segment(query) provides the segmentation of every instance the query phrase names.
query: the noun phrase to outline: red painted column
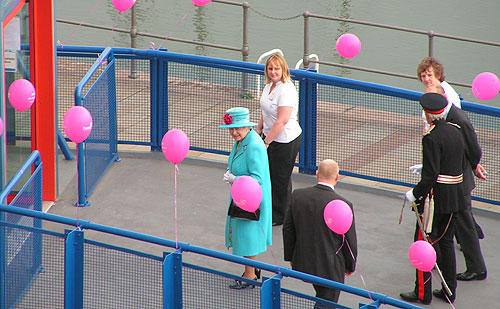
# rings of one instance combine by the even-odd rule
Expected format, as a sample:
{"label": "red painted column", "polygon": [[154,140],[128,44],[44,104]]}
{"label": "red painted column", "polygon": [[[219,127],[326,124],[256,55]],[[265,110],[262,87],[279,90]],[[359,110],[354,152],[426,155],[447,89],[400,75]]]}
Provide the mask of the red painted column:
{"label": "red painted column", "polygon": [[36,100],[31,114],[32,124],[32,149],[40,151],[43,164],[43,201],[56,201],[56,149],[55,96],[55,52],[54,48],[55,44],[54,39],[54,4],[52,0],[38,0],[36,1],[30,1],[30,51],[31,73],[31,80],[35,87],[36,91]]}

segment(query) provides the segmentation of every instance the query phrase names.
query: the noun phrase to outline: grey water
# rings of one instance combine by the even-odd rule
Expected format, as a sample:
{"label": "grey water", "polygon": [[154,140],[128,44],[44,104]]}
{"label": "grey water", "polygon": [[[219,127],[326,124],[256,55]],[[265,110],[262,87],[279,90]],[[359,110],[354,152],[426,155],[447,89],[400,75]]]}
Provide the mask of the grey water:
{"label": "grey water", "polygon": [[[303,12],[308,11],[314,14],[364,21],[419,30],[492,42],[500,42],[500,1],[440,0],[405,1],[401,0],[307,0],[249,0],[249,61],[256,62],[261,54],[276,48],[281,48],[291,68],[303,57]],[[421,59],[428,55],[428,36],[365,26],[310,18],[310,52],[318,55],[320,60],[416,76],[416,68]],[[191,0],[137,0],[136,7],[138,31],[169,37],[185,39],[242,48],[242,7],[212,2],[202,7],[194,7]],[[500,47],[453,41],[442,38],[434,38],[434,56],[443,63],[447,81],[470,84],[478,73],[491,72],[500,77]],[[119,14],[114,8],[111,0],[62,0],[56,2],[56,18],[106,26],[115,29],[130,29],[130,10]],[[57,40],[64,45],[130,47],[130,38],[128,34],[56,23]],[[137,48],[145,49],[162,47],[175,52],[238,60],[242,60],[242,54],[238,52],[174,42],[169,40],[137,37]],[[320,65],[319,73],[327,74],[418,91],[425,90],[419,81]],[[335,47],[336,40],[342,33],[354,33],[360,38],[362,45],[361,52],[354,58],[344,59],[337,54]],[[491,106],[500,107],[500,95],[491,100],[483,101],[472,95],[471,88],[455,86],[456,90],[462,95],[465,101]]]}

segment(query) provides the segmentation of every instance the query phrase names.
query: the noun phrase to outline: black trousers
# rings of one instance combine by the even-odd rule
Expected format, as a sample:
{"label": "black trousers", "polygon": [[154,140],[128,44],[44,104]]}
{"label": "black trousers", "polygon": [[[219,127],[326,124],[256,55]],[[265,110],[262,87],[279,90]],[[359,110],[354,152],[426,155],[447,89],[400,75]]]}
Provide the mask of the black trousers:
{"label": "black trousers", "polygon": [[[416,269],[416,273],[415,286],[414,291],[418,298],[424,302],[429,303],[432,299],[431,272],[424,272]],[[420,229],[418,222],[417,221],[414,236],[414,241],[420,240],[424,240],[423,236]],[[421,220],[422,218],[421,214],[420,216]]]}
{"label": "black trousers", "polygon": [[[432,233],[429,235],[437,254],[437,263],[441,271],[445,281],[451,292],[450,300],[454,300],[456,296],[455,293],[457,285],[456,274],[456,261],[454,245],[454,230],[457,213],[449,214],[444,214],[434,213],[432,229]],[[432,299],[432,281],[430,277],[430,272],[422,272],[417,270],[416,273],[415,292],[419,298],[425,301]],[[418,237],[417,232],[414,237]],[[417,225],[417,230],[420,232]],[[445,291],[444,287],[441,288]]]}
{"label": "black trousers", "polygon": [[471,206],[471,199],[468,193],[466,197],[468,204],[467,209],[458,213],[456,217],[455,236],[462,249],[465,261],[467,271],[477,273],[486,272],[486,267],[480,246],[479,237],[477,230],[476,223],[473,216]]}
{"label": "black trousers", "polygon": [[272,192],[272,222],[278,224],[282,224],[286,210],[288,209],[291,202],[292,185],[291,180],[293,169],[302,141],[302,134],[289,143],[272,142],[267,149],[270,169]]}
{"label": "black trousers", "polygon": [[[340,290],[335,289],[315,284],[313,284],[313,286],[316,292],[316,297],[320,298],[337,303],[340,295]],[[316,303],[315,308],[314,306],[315,309],[324,308],[334,308],[323,304]]]}

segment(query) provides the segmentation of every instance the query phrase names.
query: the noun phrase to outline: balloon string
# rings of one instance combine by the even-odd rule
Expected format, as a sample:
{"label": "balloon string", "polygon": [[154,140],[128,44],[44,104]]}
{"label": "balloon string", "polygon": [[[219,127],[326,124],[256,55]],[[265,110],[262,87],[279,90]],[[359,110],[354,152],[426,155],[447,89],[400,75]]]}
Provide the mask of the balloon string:
{"label": "balloon string", "polygon": [[175,171],[174,172],[174,210],[175,230],[175,235],[176,249],[178,249],[178,238],[177,219],[177,174],[180,173],[177,163],[174,166]]}
{"label": "balloon string", "polygon": [[[323,55],[323,56],[318,59],[321,60],[323,59],[337,49],[335,48],[332,49],[327,53]],[[314,65],[312,65],[306,69],[306,71],[311,70],[309,69],[313,68]]]}
{"label": "balloon string", "polygon": [[[165,40],[168,40],[176,29],[182,22],[191,12],[195,7],[196,6],[192,6],[190,10],[182,16],[178,23],[174,26],[170,33],[165,37]],[[159,48],[158,46],[158,49],[161,48],[161,44]]]}
{"label": "balloon string", "polygon": [[[431,277],[431,278],[430,278],[424,282],[424,284],[429,280],[430,280],[432,277],[436,283],[441,284],[441,280],[435,277],[433,273],[431,272],[430,271]],[[450,300],[446,292],[442,291],[447,300],[451,307],[451,308],[455,309],[454,305],[453,304]]]}
{"label": "balloon string", "polygon": [[[81,230],[79,223],[79,207],[81,206],[76,205],[76,224],[78,229]],[[79,152],[79,148],[77,142],[76,145],[76,153],[78,159]],[[80,173],[79,169],[77,169],[77,172]]]}
{"label": "balloon string", "polygon": [[[20,157],[19,161],[20,159],[20,163],[22,166],[22,134],[20,134],[20,145],[19,149]],[[23,118],[23,112],[20,112],[21,122],[22,124]]]}
{"label": "balloon string", "polygon": [[[341,245],[336,252],[337,255],[342,248],[344,244],[345,241],[346,243],[345,239],[345,235],[343,233],[342,236],[342,243]],[[352,251],[351,254],[353,257]]]}
{"label": "balloon string", "polygon": [[[73,30],[73,31],[67,39],[66,42],[70,43],[69,42],[78,29],[80,28],[83,22],[79,24],[76,29]],[[102,0],[98,0],[93,7],[89,13],[89,15],[92,14],[95,9],[100,2]],[[63,49],[64,47],[64,45],[60,42],[62,41],[57,40],[57,43],[59,46],[60,44]]]}
{"label": "balloon string", "polygon": [[[371,296],[370,291],[368,291],[367,285],[363,276],[360,269],[358,267],[356,259],[349,244],[347,240],[345,240],[345,244],[346,244],[348,248],[352,258],[354,262],[354,269],[358,269],[358,272],[361,280],[365,289],[367,290],[370,300],[373,300]],[[344,233],[343,236],[344,237],[345,237]]]}
{"label": "balloon string", "polygon": [[[269,248],[273,259],[274,264],[277,266],[277,273],[281,275],[281,272],[278,266],[277,265],[277,260],[275,255],[272,249],[272,247]],[[258,222],[265,240],[267,244],[267,239],[266,235],[264,231],[261,223],[260,220]],[[271,232],[272,234],[272,231]]]}
{"label": "balloon string", "polygon": [[117,13],[113,22],[113,26],[112,27],[111,32],[106,41],[105,47],[107,47],[109,42],[109,38],[112,37],[114,29],[116,25],[118,16],[122,13],[118,13],[118,15]]}

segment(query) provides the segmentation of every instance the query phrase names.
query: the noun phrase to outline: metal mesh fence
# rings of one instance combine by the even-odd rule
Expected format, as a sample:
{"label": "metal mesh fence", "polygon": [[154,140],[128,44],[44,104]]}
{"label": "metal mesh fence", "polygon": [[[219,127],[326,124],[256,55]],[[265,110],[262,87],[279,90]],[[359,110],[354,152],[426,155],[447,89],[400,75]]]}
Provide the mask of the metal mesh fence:
{"label": "metal mesh fence", "polygon": [[48,232],[39,230],[32,233],[39,236],[43,243],[43,247],[41,261],[41,266],[33,279],[28,286],[24,286],[26,289],[24,294],[19,298],[15,308],[24,308],[28,309],[35,308],[64,308],[64,234],[47,234]]}
{"label": "metal mesh fence", "polygon": [[500,191],[498,190],[500,183],[500,155],[498,154],[500,149],[500,118],[488,115],[468,112],[468,115],[477,133],[479,142],[482,148],[482,156],[481,163],[488,173],[486,181],[475,178],[476,186],[473,192],[473,196],[489,199],[489,200],[500,201]]}
{"label": "metal mesh fence", "polygon": [[241,308],[247,308],[249,309],[260,308],[260,287],[250,288],[239,290],[229,289],[229,285],[234,284],[234,279],[232,279],[200,270],[184,266],[182,273],[183,307],[192,309],[199,308],[218,308],[222,309]]}
{"label": "metal mesh fence", "polygon": [[[259,96],[265,80],[260,72],[242,67],[213,64],[206,60],[195,64],[160,57],[156,60],[120,55],[117,59],[116,79],[117,95],[117,126],[119,143],[158,146],[164,133],[170,129],[181,129],[188,135],[192,150],[228,154],[234,142],[226,130],[217,129],[222,123],[222,116],[227,109],[237,106],[247,107],[250,111],[250,120],[257,123],[260,118]],[[316,128],[307,141],[309,146],[299,154],[299,158],[314,158],[305,168],[314,170],[321,160],[328,158],[338,161],[343,174],[388,183],[406,185],[417,184],[419,177],[408,172],[408,166],[421,163],[421,140],[422,128],[421,109],[415,99],[408,99],[391,91],[368,91],[346,80],[340,85],[330,81],[327,76],[319,74],[313,78],[317,85],[317,92],[308,95],[316,96],[311,100],[313,115],[299,114],[299,118],[309,117]],[[482,164],[489,173],[487,181],[476,180],[477,188],[472,192],[475,199],[500,202],[500,196],[496,189],[500,184],[500,160],[497,155],[500,145],[500,117],[474,112],[467,112],[476,129],[483,151]],[[79,70],[85,67],[79,57],[67,57],[58,61],[75,61]],[[58,65],[58,72],[68,67],[66,62]],[[71,92],[71,107],[73,104],[74,82]],[[59,112],[61,109],[61,97],[59,97]],[[309,103],[300,101],[302,106]],[[85,72],[77,73],[82,77]]]}
{"label": "metal mesh fence", "polygon": [[[66,136],[63,127],[63,118],[66,111],[75,105],[75,88],[76,86],[89,70],[97,58],[97,55],[90,54],[85,56],[81,55],[79,57],[69,56],[65,54],[57,56],[57,126],[65,138]],[[82,96],[86,94],[90,87],[97,78],[102,69],[100,69],[91,79],[82,92]]]}
{"label": "metal mesh fence", "polygon": [[416,176],[408,172],[408,166],[421,163],[421,140],[423,125],[420,108],[418,102],[396,97],[383,95],[321,84],[318,88],[316,143],[317,164],[323,159],[333,159],[337,161],[342,172],[354,175],[361,175],[368,177],[389,179],[399,182],[412,183],[418,180]]}
{"label": "metal mesh fence", "polygon": [[[169,62],[168,69],[168,88],[165,93],[168,97],[168,113],[163,114],[169,117],[163,120],[163,131],[170,129],[181,129],[189,136],[191,148],[208,149],[225,152],[229,152],[234,142],[227,130],[217,129],[223,124],[222,117],[227,109],[238,106],[248,108],[250,112],[250,121],[258,123],[261,114],[257,90],[257,77],[252,74],[227,70],[219,68],[204,67],[195,65]],[[243,90],[243,84],[247,85],[247,90]]]}
{"label": "metal mesh fence", "polygon": [[125,59],[121,58],[116,63],[115,75],[116,77],[117,127],[118,139],[120,143],[151,145],[151,116],[152,118],[151,107],[152,103],[151,96],[150,67],[150,61],[146,59]]}
{"label": "metal mesh fence", "polygon": [[[40,234],[31,229],[24,229],[21,227],[36,228],[41,227],[41,219],[39,219],[8,213],[1,216],[8,225],[1,227],[0,236],[2,239],[0,254],[0,261],[5,267],[5,271],[3,275],[10,284],[6,286],[4,303],[9,307],[15,304],[24,292],[26,286],[29,286],[34,277],[39,272],[41,263],[41,254],[42,246]],[[41,211],[42,205],[41,193],[42,187],[42,169],[39,165],[12,201],[9,206]]]}
{"label": "metal mesh fence", "polygon": [[84,308],[161,308],[163,303],[162,292],[162,260],[154,259],[147,256],[136,254],[130,251],[125,251],[93,242],[86,241],[84,248]]}
{"label": "metal mesh fence", "polygon": [[90,195],[99,180],[110,165],[116,152],[117,139],[116,128],[116,96],[114,68],[114,62],[113,60],[99,76],[85,96],[83,105],[87,108],[91,115],[93,124],[91,133],[85,142],[85,168],[86,194]]}

